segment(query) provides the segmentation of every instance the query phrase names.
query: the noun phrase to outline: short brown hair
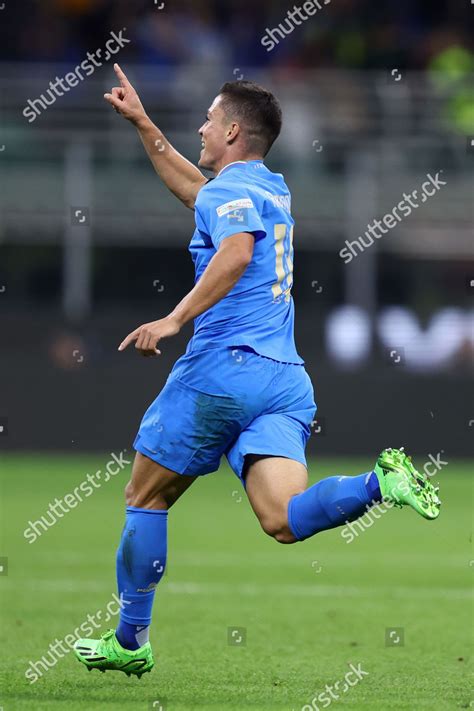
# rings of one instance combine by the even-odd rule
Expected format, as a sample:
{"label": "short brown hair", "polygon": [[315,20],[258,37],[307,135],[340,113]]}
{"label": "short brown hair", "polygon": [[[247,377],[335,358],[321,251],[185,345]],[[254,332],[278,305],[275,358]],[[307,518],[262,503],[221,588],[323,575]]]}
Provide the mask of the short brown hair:
{"label": "short brown hair", "polygon": [[219,92],[223,99],[222,106],[227,116],[231,117],[242,123],[243,128],[247,135],[249,148],[265,156],[280,133],[282,125],[282,112],[279,102],[272,93],[256,83],[249,81],[236,81],[224,83]]}

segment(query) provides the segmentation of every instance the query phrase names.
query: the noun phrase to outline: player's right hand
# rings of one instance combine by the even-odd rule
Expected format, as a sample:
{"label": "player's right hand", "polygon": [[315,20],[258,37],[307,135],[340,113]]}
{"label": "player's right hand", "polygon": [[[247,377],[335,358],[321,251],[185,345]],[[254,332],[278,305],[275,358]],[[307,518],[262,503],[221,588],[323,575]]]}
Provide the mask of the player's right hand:
{"label": "player's right hand", "polygon": [[181,324],[178,317],[171,315],[156,321],[147,323],[142,325],[127,335],[118,348],[119,352],[125,350],[131,343],[135,341],[135,348],[143,355],[147,357],[161,355],[161,351],[157,348],[157,344],[161,339],[176,335],[181,330]]}
{"label": "player's right hand", "polygon": [[105,100],[120,114],[126,119],[135,124],[141,119],[146,117],[146,113],[137,93],[117,63],[114,66],[114,70],[120,82],[121,86],[112,88],[112,93],[108,93],[104,94]]}

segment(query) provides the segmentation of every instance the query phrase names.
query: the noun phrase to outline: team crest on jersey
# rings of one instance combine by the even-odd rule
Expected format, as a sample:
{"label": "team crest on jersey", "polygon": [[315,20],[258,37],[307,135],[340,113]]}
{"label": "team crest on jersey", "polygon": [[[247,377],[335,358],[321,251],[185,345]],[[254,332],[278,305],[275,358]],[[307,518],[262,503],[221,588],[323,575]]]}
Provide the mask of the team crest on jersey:
{"label": "team crest on jersey", "polygon": [[248,208],[241,208],[235,210],[227,215],[228,220],[229,224],[233,224],[246,225],[248,221]]}
{"label": "team crest on jersey", "polygon": [[252,208],[254,207],[253,201],[249,198],[243,198],[228,202],[216,208],[216,211],[219,218],[227,214],[240,210]]}

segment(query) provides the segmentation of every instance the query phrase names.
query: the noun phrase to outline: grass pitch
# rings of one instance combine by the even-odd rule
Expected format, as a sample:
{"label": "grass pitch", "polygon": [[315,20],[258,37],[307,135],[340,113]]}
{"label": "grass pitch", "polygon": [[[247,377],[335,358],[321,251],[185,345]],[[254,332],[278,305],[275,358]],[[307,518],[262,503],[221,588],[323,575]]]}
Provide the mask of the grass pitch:
{"label": "grass pitch", "polygon": [[[47,654],[50,643],[63,639],[91,615],[104,610],[115,589],[114,556],[123,523],[123,487],[128,478],[130,466],[102,486],[31,544],[22,535],[29,521],[41,518],[50,502],[74,490],[88,474],[104,467],[110,457],[3,456],[1,487],[3,537],[0,548],[1,643],[2,651],[0,707],[5,710],[140,710],[176,711],[203,710],[305,711],[329,706],[317,698],[329,683],[332,687],[331,707],[378,710],[462,709],[474,706],[468,675],[472,638],[471,594],[474,563],[470,542],[471,493],[468,463],[451,463],[439,474],[443,509],[437,522],[424,521],[411,510],[390,510],[349,544],[337,529],[292,546],[281,546],[262,533],[236,478],[226,468],[195,483],[172,510],[169,519],[169,567],[157,591],[151,638],[158,664],[140,680],[117,673],[86,672],[69,651],[33,685],[24,676],[29,664]],[[369,469],[371,462],[313,461],[310,470],[312,481],[336,473],[354,474]],[[350,663],[368,673],[353,686],[341,691]],[[116,617],[104,629],[115,625]]]}

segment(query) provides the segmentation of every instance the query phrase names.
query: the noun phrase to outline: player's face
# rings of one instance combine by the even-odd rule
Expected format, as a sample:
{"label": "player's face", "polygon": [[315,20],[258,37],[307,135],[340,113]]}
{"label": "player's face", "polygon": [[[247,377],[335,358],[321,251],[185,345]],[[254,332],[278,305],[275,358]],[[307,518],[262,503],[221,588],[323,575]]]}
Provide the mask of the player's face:
{"label": "player's face", "polygon": [[207,113],[205,122],[199,130],[202,142],[202,149],[198,163],[199,167],[212,171],[218,163],[220,163],[225,153],[227,146],[226,136],[229,128],[227,119],[224,111],[220,105],[221,101],[220,95],[214,101]]}

